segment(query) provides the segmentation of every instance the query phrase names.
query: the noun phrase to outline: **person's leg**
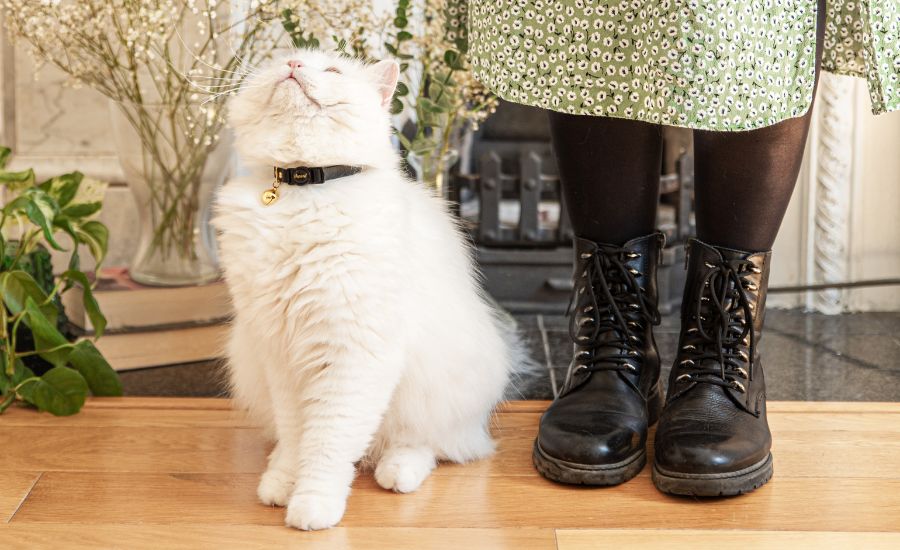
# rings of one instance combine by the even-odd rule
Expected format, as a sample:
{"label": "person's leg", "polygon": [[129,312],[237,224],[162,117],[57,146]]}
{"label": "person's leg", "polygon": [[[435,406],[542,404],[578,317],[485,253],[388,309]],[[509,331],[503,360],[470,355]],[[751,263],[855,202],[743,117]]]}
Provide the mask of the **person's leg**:
{"label": "person's leg", "polygon": [[645,464],[647,431],[656,418],[662,403],[659,387],[659,359],[651,330],[658,317],[656,309],[656,269],[663,237],[654,231],[661,161],[661,135],[659,126],[633,121],[594,117],[550,114],[552,136],[563,188],[575,235],[576,269],[569,330],[574,346],[573,366],[558,397],[542,417],[532,459],[540,474],[559,482],[594,485],[615,485],[635,476]]}
{"label": "person's leg", "polygon": [[[695,192],[697,237],[705,243],[748,251],[763,251],[771,249],[791,197],[801,164],[812,112],[812,105],[804,116],[786,120],[764,128],[743,132],[722,132],[694,131],[694,138],[696,187]],[[825,11],[824,1],[820,0],[817,33],[816,58],[816,84],[818,80],[818,69],[822,54]]]}
{"label": "person's leg", "polygon": [[549,112],[553,149],[557,162],[568,213],[576,236],[597,242],[620,245],[633,238],[649,234],[654,230],[659,188],[662,151],[662,133],[659,125],[630,120]]}
{"label": "person's leg", "polygon": [[[670,374],[666,404],[656,431],[653,482],[663,492],[695,496],[726,496],[750,492],[767,482],[773,474],[770,431],[767,423],[765,378],[758,345],[762,332],[772,245],[792,192],[802,158],[810,117],[809,111],[806,115],[755,131],[730,133],[695,132],[697,238],[689,241],[687,274],[681,314],[681,330],[675,363]],[[818,70],[824,26],[824,2],[819,2],[816,72]]]}

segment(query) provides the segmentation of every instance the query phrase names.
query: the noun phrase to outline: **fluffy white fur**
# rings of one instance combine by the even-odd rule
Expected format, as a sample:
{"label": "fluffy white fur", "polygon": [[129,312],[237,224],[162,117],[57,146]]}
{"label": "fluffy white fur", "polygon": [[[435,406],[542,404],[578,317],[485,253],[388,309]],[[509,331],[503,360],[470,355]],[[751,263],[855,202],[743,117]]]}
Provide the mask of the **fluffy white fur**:
{"label": "fluffy white fur", "polygon": [[[276,443],[257,491],[262,503],[287,506],[286,524],[305,530],[331,527],[341,520],[357,463],[365,458],[375,466],[375,478],[382,487],[402,493],[416,490],[439,460],[466,462],[487,456],[494,448],[488,429],[491,411],[501,398],[514,362],[520,359],[515,339],[481,295],[469,251],[442,200],[401,174],[390,140],[389,103],[399,69],[393,61],[370,65],[316,51],[293,51],[254,72],[229,107],[238,149],[253,175],[232,180],[219,193],[214,224],[220,232],[221,257],[236,313],[227,352],[235,398],[272,429]],[[361,174],[307,187],[281,185],[279,201],[264,207],[259,196],[271,183],[272,166],[320,166],[341,164],[365,166]]]}

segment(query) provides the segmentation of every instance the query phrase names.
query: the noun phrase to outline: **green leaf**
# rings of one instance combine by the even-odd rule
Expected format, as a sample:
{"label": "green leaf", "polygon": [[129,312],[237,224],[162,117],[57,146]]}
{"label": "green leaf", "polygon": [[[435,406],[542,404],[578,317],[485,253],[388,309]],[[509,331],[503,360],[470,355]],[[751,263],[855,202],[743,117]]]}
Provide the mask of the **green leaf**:
{"label": "green leaf", "polygon": [[25,207],[25,213],[28,218],[42,230],[45,239],[55,250],[65,250],[55,240],[53,236],[52,226],[52,222],[58,210],[50,197],[44,193],[40,192],[28,194],[30,199]]}
{"label": "green leaf", "polygon": [[394,20],[394,25],[398,28],[402,29],[405,28],[408,24],[408,20],[404,17],[396,17]]}
{"label": "green leaf", "polygon": [[400,42],[410,40],[414,37],[413,36],[412,34],[406,31],[400,31],[397,35],[397,40]]}
{"label": "green leaf", "polygon": [[387,51],[393,55],[396,56],[398,52],[397,48],[393,45],[389,43],[385,42],[384,45]]}
{"label": "green leaf", "polygon": [[10,148],[0,146],[0,170],[4,169],[12,152]]}
{"label": "green leaf", "polygon": [[17,172],[0,171],[0,184],[7,185],[13,189],[16,190],[27,188],[34,185],[35,176],[32,169],[28,169],[23,171]]}
{"label": "green leaf", "polygon": [[70,258],[68,265],[68,269],[74,271],[80,271],[80,257],[77,246],[73,248],[73,252]]}
{"label": "green leaf", "polygon": [[468,42],[466,38],[460,37],[455,40],[455,44],[460,53],[465,53],[468,51]]}
{"label": "green leaf", "polygon": [[89,221],[76,228],[76,233],[80,242],[88,246],[97,264],[102,263],[107,251],[109,233],[107,227],[99,221]]}
{"label": "green leaf", "polygon": [[36,350],[41,357],[57,367],[65,365],[73,347],[57,329],[54,323],[52,325],[31,297],[27,297],[25,310],[26,310],[30,327],[34,338]]}
{"label": "green leaf", "polygon": [[396,96],[401,97],[408,95],[409,90],[406,84],[402,82],[398,82],[396,87],[395,94]]}
{"label": "green leaf", "polygon": [[[20,313],[26,309],[26,302],[29,297],[37,304],[43,304],[48,296],[28,272],[18,270],[0,273],[0,294],[6,306],[13,315]],[[57,310],[54,304],[49,303],[39,307],[40,310],[52,325],[56,327],[57,319]]]}
{"label": "green leaf", "polygon": [[396,97],[392,99],[391,103],[390,114],[398,114],[402,112],[404,107],[403,102]]}
{"label": "green leaf", "polygon": [[8,215],[14,215],[16,212],[23,211],[27,205],[30,201],[28,197],[24,196],[18,196],[4,206],[3,211]]}
{"label": "green leaf", "polygon": [[102,202],[92,202],[90,203],[82,203],[74,204],[63,209],[61,214],[69,218],[82,218],[90,216],[99,211],[102,207]]}
{"label": "green leaf", "polygon": [[445,112],[445,108],[437,104],[430,99],[425,97],[420,97],[417,101],[417,105],[423,107],[421,108],[427,112],[436,113],[441,113]]}
{"label": "green leaf", "polygon": [[20,383],[24,380],[35,377],[34,373],[17,357],[14,364],[13,374],[10,376],[5,375],[5,364],[6,358],[5,354],[0,354],[0,364],[4,368],[0,375],[0,394],[5,394],[9,392],[7,399],[0,407],[0,414],[15,400],[16,393],[9,391]]}
{"label": "green leaf", "polygon": [[74,198],[84,178],[83,174],[79,172],[71,172],[73,173],[64,174],[51,179],[46,190],[56,201],[61,208],[69,204]]}
{"label": "green leaf", "polygon": [[69,368],[58,366],[49,370],[39,379],[26,384],[19,391],[20,395],[28,402],[34,405],[41,411],[46,411],[58,416],[65,416],[77,413],[83,405],[88,391],[88,386],[85,380],[79,372]]}
{"label": "green leaf", "polygon": [[85,274],[79,271],[69,270],[61,274],[61,278],[77,282],[81,287],[82,295],[82,299],[85,311],[89,318],[94,329],[97,338],[101,337],[105,329],[107,322],[105,316],[101,313],[99,305],[92,293],[90,283]]}
{"label": "green leaf", "polygon": [[453,68],[459,57],[457,52],[453,50],[446,50],[444,54],[444,60],[447,65]]}
{"label": "green leaf", "polygon": [[78,342],[69,358],[69,362],[85,379],[93,395],[98,396],[122,396],[122,387],[117,373],[109,364],[91,341],[83,340]]}

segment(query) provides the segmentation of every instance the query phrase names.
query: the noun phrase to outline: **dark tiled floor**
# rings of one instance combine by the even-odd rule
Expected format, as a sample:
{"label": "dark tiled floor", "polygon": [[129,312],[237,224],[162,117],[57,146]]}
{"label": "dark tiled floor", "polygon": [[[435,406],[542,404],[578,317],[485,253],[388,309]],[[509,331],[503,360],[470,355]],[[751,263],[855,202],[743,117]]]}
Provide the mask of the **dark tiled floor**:
{"label": "dark tiled floor", "polygon": [[[900,401],[900,313],[865,313],[830,316],[793,310],[768,310],[766,328],[760,347],[766,371],[768,397],[773,400],[819,400]],[[570,359],[571,347],[564,317],[529,315],[517,317],[524,341],[536,363],[535,367],[518,376],[508,394],[510,398],[548,399],[553,397],[555,388],[563,383]],[[201,396],[223,395],[225,391],[218,361],[125,372],[121,374],[126,395]],[[667,314],[655,332],[666,376],[677,346],[678,318]]]}
{"label": "dark tiled floor", "polygon": [[[793,310],[768,310],[765,329],[760,345],[763,362],[766,368],[767,394],[773,400],[900,401],[900,313],[864,313],[830,316]],[[545,356],[537,348],[535,358],[542,362],[560,385],[564,379],[571,356],[571,346],[564,319],[560,317],[529,316],[519,317],[521,327],[529,342],[545,337],[549,345]],[[679,325],[677,315],[666,315],[654,332],[662,360],[664,380],[668,374],[677,345]],[[532,398],[552,398],[553,389],[548,390],[545,380],[551,376],[544,373],[536,373],[524,380],[520,391]]]}

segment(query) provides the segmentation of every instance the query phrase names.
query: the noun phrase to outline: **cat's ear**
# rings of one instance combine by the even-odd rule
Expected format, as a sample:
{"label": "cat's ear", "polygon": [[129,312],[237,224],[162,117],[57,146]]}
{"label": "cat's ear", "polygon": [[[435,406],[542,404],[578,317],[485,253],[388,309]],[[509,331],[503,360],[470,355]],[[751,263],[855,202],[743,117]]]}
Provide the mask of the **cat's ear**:
{"label": "cat's ear", "polygon": [[383,107],[387,108],[390,106],[394,92],[398,82],[400,70],[397,62],[393,60],[384,60],[369,66],[367,70],[377,87],[381,96],[381,102]]}

